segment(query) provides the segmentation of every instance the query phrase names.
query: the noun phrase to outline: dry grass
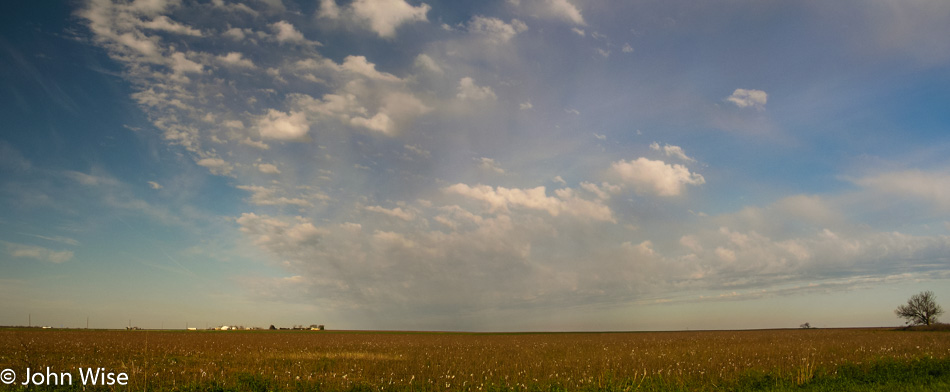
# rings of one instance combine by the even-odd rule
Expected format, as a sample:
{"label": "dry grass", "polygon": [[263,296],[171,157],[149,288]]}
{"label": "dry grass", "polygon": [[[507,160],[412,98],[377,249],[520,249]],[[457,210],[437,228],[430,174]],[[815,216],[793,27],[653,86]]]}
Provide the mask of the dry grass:
{"label": "dry grass", "polygon": [[659,380],[676,385],[720,385],[753,372],[767,373],[801,385],[816,376],[833,374],[841,364],[859,364],[880,359],[950,358],[950,335],[944,332],[925,333],[872,329],[792,330],[627,333],[516,334],[435,334],[303,332],[222,332],[38,330],[12,329],[0,330],[0,367],[17,369],[50,367],[55,371],[71,371],[78,367],[100,367],[128,373],[132,389],[154,388],[169,389],[214,383],[225,386],[236,385],[240,375],[250,374],[270,388],[298,388],[305,384],[327,390],[346,390],[361,384],[377,390],[410,389],[466,390],[477,391],[501,388],[525,389],[558,387],[570,390],[597,388],[620,380],[632,390],[644,380]]}

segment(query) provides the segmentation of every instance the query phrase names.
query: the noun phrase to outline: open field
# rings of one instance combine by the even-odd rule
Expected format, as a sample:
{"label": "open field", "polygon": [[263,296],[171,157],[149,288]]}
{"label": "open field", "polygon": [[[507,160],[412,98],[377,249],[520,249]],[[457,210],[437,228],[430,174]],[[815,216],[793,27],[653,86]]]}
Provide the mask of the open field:
{"label": "open field", "polygon": [[[215,389],[258,390],[546,390],[783,390],[803,386],[812,390],[841,389],[833,384],[858,385],[855,390],[886,390],[890,382],[911,383],[919,390],[938,390],[950,387],[950,333],[860,329],[675,332],[493,334],[306,331],[121,331],[0,329],[0,369],[12,369],[23,375],[27,368],[74,373],[73,389],[80,390],[77,367],[92,367],[128,373],[128,386],[120,390],[192,390]],[[929,378],[919,383],[910,379],[918,372]]]}

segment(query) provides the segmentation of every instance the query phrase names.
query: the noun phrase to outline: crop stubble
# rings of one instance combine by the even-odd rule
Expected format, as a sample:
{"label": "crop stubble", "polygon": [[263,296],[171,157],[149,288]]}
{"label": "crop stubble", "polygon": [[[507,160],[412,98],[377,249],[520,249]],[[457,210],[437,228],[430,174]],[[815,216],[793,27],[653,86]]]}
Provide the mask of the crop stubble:
{"label": "crop stubble", "polygon": [[553,386],[574,390],[615,382],[633,386],[645,379],[684,385],[717,385],[756,371],[803,384],[816,375],[832,375],[841,364],[858,364],[881,359],[950,358],[950,332],[923,333],[874,329],[783,330],[613,333],[481,334],[450,333],[352,333],[324,331],[226,331],[120,331],[0,329],[0,368],[43,369],[48,366],[55,371],[73,371],[78,367],[102,367],[112,371],[128,373],[131,388],[167,389],[206,385],[232,386],[248,375],[271,388],[292,389],[313,385],[325,390],[347,390],[360,385],[380,390],[425,389],[429,390],[548,389]]}

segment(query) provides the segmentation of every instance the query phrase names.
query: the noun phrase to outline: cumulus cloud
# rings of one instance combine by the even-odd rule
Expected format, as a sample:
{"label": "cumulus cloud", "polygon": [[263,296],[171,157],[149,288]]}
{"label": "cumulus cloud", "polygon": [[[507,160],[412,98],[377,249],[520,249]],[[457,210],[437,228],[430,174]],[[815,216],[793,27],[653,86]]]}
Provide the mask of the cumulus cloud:
{"label": "cumulus cloud", "polygon": [[573,4],[567,0],[509,0],[509,3],[514,5],[527,14],[538,17],[555,20],[560,20],[579,25],[584,25],[586,24],[580,10]]}
{"label": "cumulus cloud", "polygon": [[240,185],[236,188],[251,192],[251,197],[250,202],[255,205],[270,206],[289,205],[293,205],[301,207],[305,207],[312,206],[312,203],[305,199],[298,197],[291,198],[284,196],[280,196],[278,190],[279,189],[259,186],[248,186]]}
{"label": "cumulus cloud", "polygon": [[258,170],[262,173],[269,174],[280,174],[280,171],[276,165],[267,163],[263,163],[257,165]]}
{"label": "cumulus cloud", "polygon": [[306,38],[291,23],[284,21],[280,21],[270,25],[275,34],[276,40],[282,43],[288,42],[293,43],[300,43],[307,42]]}
{"label": "cumulus cloud", "polygon": [[[565,213],[559,217],[531,214],[538,209],[518,208],[488,216],[451,204],[432,208],[437,214],[433,220],[439,224],[437,229],[417,224],[418,215],[411,221],[398,218],[384,221],[385,228],[375,227],[373,221],[334,223],[318,226],[308,219],[297,217],[277,217],[248,213],[237,219],[242,231],[257,245],[271,252],[294,282],[256,280],[260,296],[307,303],[322,302],[344,308],[370,310],[377,315],[418,314],[424,317],[453,318],[475,311],[502,308],[524,309],[539,305],[624,302],[659,284],[658,276],[681,276],[679,262],[662,258],[648,239],[609,245],[609,250],[597,251],[596,257],[576,254],[576,248],[590,239],[581,233],[610,222],[594,221]],[[376,206],[366,208],[382,215],[396,211]],[[428,320],[440,324],[445,320]]]}
{"label": "cumulus cloud", "polygon": [[613,215],[609,207],[599,201],[593,201],[580,198],[571,188],[563,188],[555,190],[556,197],[547,196],[545,186],[525,189],[499,187],[495,188],[485,185],[470,186],[460,183],[444,188],[445,193],[459,195],[482,202],[488,207],[488,211],[493,213],[506,212],[511,208],[522,208],[545,211],[552,216],[563,214],[594,220],[607,221],[613,221]]}
{"label": "cumulus cloud", "polygon": [[635,160],[627,161],[623,160],[612,163],[611,169],[624,183],[633,186],[639,193],[650,193],[660,196],[676,196],[681,194],[687,185],[700,185],[705,183],[704,177],[697,173],[692,173],[684,166],[677,164],[671,165],[659,160],[651,160],[642,157]]}
{"label": "cumulus cloud", "polygon": [[380,111],[371,118],[359,117],[355,117],[350,120],[350,124],[354,126],[361,127],[388,135],[392,134],[396,126],[395,122],[391,119],[389,115]]}
{"label": "cumulus cloud", "polygon": [[203,158],[196,161],[198,165],[203,167],[208,168],[211,173],[217,175],[226,175],[230,174],[233,169],[232,165],[226,161],[222,159],[214,157],[210,157],[208,158]]}
{"label": "cumulus cloud", "polygon": [[177,34],[199,37],[202,36],[201,31],[192,27],[181,24],[172,20],[166,16],[160,16],[144,23],[141,25],[147,29],[165,31]]}
{"label": "cumulus cloud", "polygon": [[741,108],[751,107],[759,110],[763,110],[765,105],[767,102],[767,93],[761,90],[747,89],[736,89],[726,100]]}
{"label": "cumulus cloud", "polygon": [[147,183],[151,189],[158,190],[158,189],[162,189],[163,187],[162,185],[154,181],[148,181]]}
{"label": "cumulus cloud", "polygon": [[335,0],[321,0],[317,15],[323,18],[336,19],[340,17],[341,11]]}
{"label": "cumulus cloud", "polygon": [[367,206],[364,210],[380,213],[392,217],[408,221],[414,220],[415,215],[412,211],[406,210],[400,207],[396,207],[392,209],[387,209],[383,207],[379,206]]}
{"label": "cumulus cloud", "polygon": [[475,15],[469,22],[467,27],[469,32],[473,34],[482,36],[491,41],[497,43],[506,43],[517,34],[527,30],[527,25],[516,19],[512,19],[509,24],[498,18]]}
{"label": "cumulus cloud", "polygon": [[607,182],[602,182],[600,186],[594,183],[586,182],[581,182],[580,187],[596,195],[600,199],[604,200],[609,199],[612,195],[620,193],[622,189],[619,185],[614,185]]}
{"label": "cumulus cloud", "polygon": [[457,90],[458,92],[456,97],[461,100],[493,100],[498,99],[491,87],[487,86],[482,87],[475,84],[473,78],[469,77],[463,77],[460,81]]}
{"label": "cumulus cloud", "polygon": [[[845,277],[888,276],[893,274],[911,272],[898,260],[933,260],[950,247],[950,239],[939,237],[913,236],[895,232],[838,232],[827,229],[818,229],[790,237],[785,233],[786,238],[773,238],[750,228],[744,231],[721,226],[718,230],[708,230],[681,238],[680,244],[689,250],[691,259],[700,268],[696,271],[708,282],[720,287],[734,287],[757,288],[780,283],[805,279],[831,279]],[[935,267],[931,264],[922,263],[913,268],[918,272],[925,273]]]}
{"label": "cumulus cloud", "polygon": [[258,215],[254,213],[243,213],[236,221],[241,227],[241,231],[252,236],[257,244],[266,246],[272,249],[291,249],[303,247],[318,240],[323,236],[328,234],[328,230],[315,227],[312,223],[300,220],[289,222],[264,215]]}
{"label": "cumulus cloud", "polygon": [[[770,288],[770,284],[862,276],[880,277],[903,267],[915,273],[938,267],[947,250],[945,239],[849,226],[838,204],[823,197],[799,196],[725,216],[687,216],[696,223],[659,221],[650,206],[620,196],[625,190],[661,196],[678,196],[706,181],[689,163],[696,162],[681,147],[656,143],[650,146],[661,159],[609,160],[603,155],[569,165],[548,157],[571,150],[573,144],[607,148],[602,130],[584,130],[566,122],[558,125],[580,139],[523,151],[496,150],[493,146],[511,140],[509,149],[526,145],[516,138],[507,139],[505,126],[533,129],[568,113],[567,122],[584,119],[567,103],[554,104],[532,88],[536,81],[506,72],[533,59],[501,57],[485,43],[528,43],[533,38],[520,19],[547,29],[556,28],[538,18],[562,21],[563,34],[582,31],[605,49],[628,53],[632,46],[610,43],[585,25],[579,8],[569,0],[520,0],[516,19],[477,16],[428,38],[424,46],[407,45],[398,57],[382,61],[376,46],[334,47],[332,61],[307,42],[302,32],[324,33],[329,29],[367,28],[369,34],[392,39],[405,24],[428,21],[426,4],[393,0],[320,1],[319,30],[289,24],[300,16],[263,10],[255,16],[232,2],[212,1],[212,6],[234,8],[211,27],[190,31],[188,12],[162,15],[176,7],[145,6],[143,2],[90,1],[83,13],[96,42],[120,65],[137,101],[166,142],[186,151],[196,163],[217,174],[230,174],[249,211],[234,220],[247,238],[272,255],[274,264],[288,275],[260,286],[263,297],[373,310],[365,313],[402,312],[401,321],[421,314],[455,316],[517,304],[563,306],[570,303],[628,303],[644,297],[695,289]],[[866,196],[925,201],[949,211],[947,175],[909,171],[871,175],[852,180]],[[500,99],[492,88],[463,75],[477,76],[480,82],[523,95],[502,98],[498,111],[470,123],[445,109]],[[498,155],[518,170],[517,175],[498,176],[504,186],[465,183],[472,169],[505,174],[500,164],[488,157]],[[723,104],[763,110],[768,97],[763,91],[738,89]],[[91,175],[71,175],[87,192],[110,181]],[[50,260],[56,253],[26,249],[20,257]],[[604,178],[583,176],[609,166]],[[662,216],[664,200],[652,200]],[[452,155],[462,145],[471,153]],[[618,136],[614,148],[630,141]],[[314,140],[311,144],[281,143]]]}
{"label": "cumulus cloud", "polygon": [[261,137],[265,139],[274,139],[284,141],[306,141],[310,126],[303,112],[294,112],[286,113],[273,109],[269,109],[267,114],[261,117],[258,121],[258,129]]}
{"label": "cumulus cloud", "polygon": [[429,71],[438,74],[443,74],[444,72],[442,68],[434,59],[429,56],[425,54],[419,54],[415,59],[414,64],[415,66]]}
{"label": "cumulus cloud", "polygon": [[244,31],[244,29],[232,27],[222,33],[223,36],[227,37],[236,41],[241,41],[245,39],[248,33]]}
{"label": "cumulus cloud", "polygon": [[229,52],[228,54],[221,56],[217,56],[218,61],[222,63],[227,66],[237,67],[242,68],[255,68],[254,63],[249,59],[244,58],[242,54],[238,52]]}
{"label": "cumulus cloud", "polygon": [[499,166],[495,160],[487,157],[483,157],[475,160],[479,163],[479,167],[485,170],[499,174],[505,174],[505,170]]}
{"label": "cumulus cloud", "polygon": [[351,72],[372,79],[386,81],[397,82],[401,80],[397,77],[388,73],[383,73],[376,70],[375,64],[371,63],[363,56],[347,56],[340,67],[343,70]]}
{"label": "cumulus cloud", "polygon": [[190,73],[199,73],[203,71],[203,67],[202,65],[187,58],[183,52],[175,52],[170,56],[172,62],[171,67],[177,74]]}
{"label": "cumulus cloud", "polygon": [[318,12],[318,16],[331,19],[346,18],[363,23],[382,38],[394,38],[397,28],[405,24],[416,22],[427,22],[427,14],[431,7],[427,4],[423,3],[417,6],[413,6],[403,0],[357,0],[348,5],[346,9],[341,9],[334,0],[322,0]]}
{"label": "cumulus cloud", "polygon": [[653,142],[650,146],[651,150],[658,151],[663,151],[665,155],[669,157],[673,157],[687,162],[695,162],[695,159],[687,156],[681,147],[667,144],[661,147],[657,142]]}

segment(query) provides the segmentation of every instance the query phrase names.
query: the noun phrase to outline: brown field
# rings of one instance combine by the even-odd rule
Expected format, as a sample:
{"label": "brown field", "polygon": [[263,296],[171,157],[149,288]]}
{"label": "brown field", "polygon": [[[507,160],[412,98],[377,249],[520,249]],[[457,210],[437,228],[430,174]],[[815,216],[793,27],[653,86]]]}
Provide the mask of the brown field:
{"label": "brown field", "polygon": [[715,386],[756,371],[802,384],[815,376],[833,374],[843,363],[858,364],[885,358],[908,360],[923,358],[950,358],[950,333],[900,331],[881,329],[836,329],[685,332],[505,334],[349,332],[323,331],[124,331],[7,329],[0,330],[0,367],[20,371],[50,368],[56,372],[73,371],[78,367],[100,367],[128,374],[131,389],[199,389],[215,385],[229,388],[252,389],[255,382],[269,389],[304,389],[345,390],[367,386],[374,390],[440,390],[539,389],[564,388],[568,390],[589,389],[620,381],[629,390],[643,382],[661,380],[669,384]]}

